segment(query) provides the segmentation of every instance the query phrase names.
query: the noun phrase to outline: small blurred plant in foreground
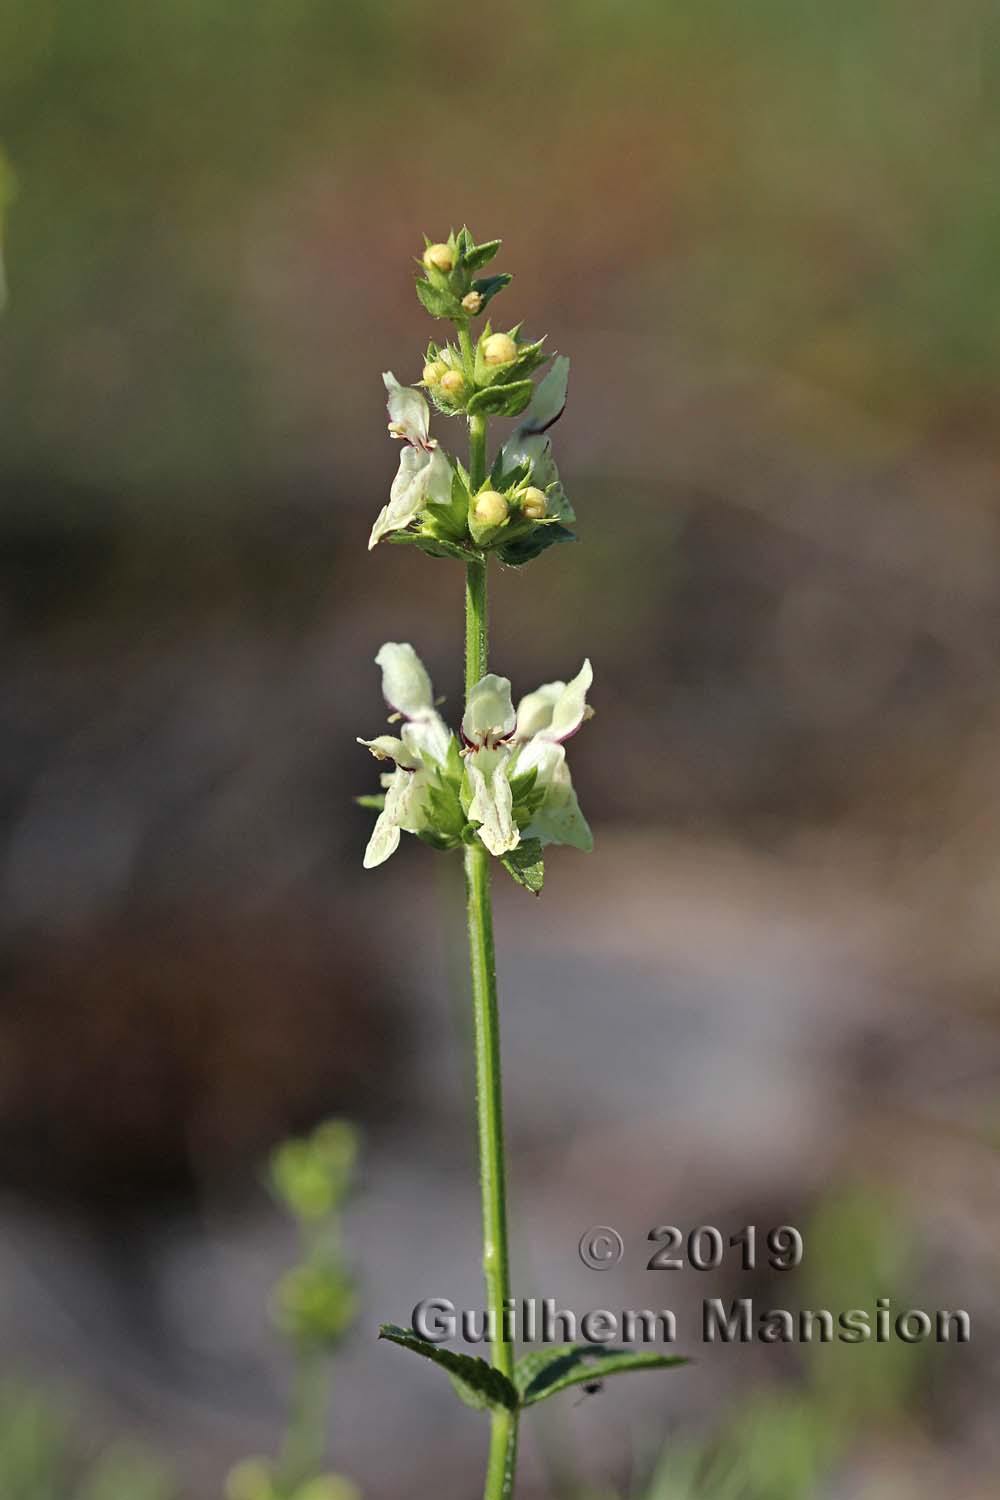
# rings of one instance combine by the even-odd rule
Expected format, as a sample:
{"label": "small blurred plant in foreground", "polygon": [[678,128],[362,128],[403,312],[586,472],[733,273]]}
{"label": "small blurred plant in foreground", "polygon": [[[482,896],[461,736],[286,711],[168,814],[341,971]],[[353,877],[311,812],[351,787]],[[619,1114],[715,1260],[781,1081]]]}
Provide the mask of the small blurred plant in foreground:
{"label": "small blurred plant in foreground", "polygon": [[[702,1438],[667,1443],[642,1500],[816,1500],[829,1493],[837,1472],[876,1428],[883,1431],[905,1420],[906,1403],[925,1367],[925,1350],[897,1343],[834,1344],[806,1345],[806,1378],[800,1388],[775,1388],[756,1394],[735,1410],[727,1424]],[[908,1276],[905,1224],[900,1209],[884,1191],[852,1185],[833,1195],[816,1212],[805,1236],[811,1252],[803,1267],[807,1280],[805,1303],[830,1307],[870,1306],[890,1286],[904,1287]]]}
{"label": "small blurred plant in foreground", "polygon": [[360,1492],[350,1479],[323,1470],[330,1391],[331,1356],[336,1343],[354,1321],[356,1306],[353,1282],[342,1250],[339,1212],[353,1181],[358,1152],[358,1134],[348,1122],[332,1120],[320,1125],[309,1137],[287,1140],[272,1153],[267,1170],[268,1184],[276,1201],[297,1222],[303,1249],[302,1261],[283,1276],[274,1290],[273,1319],[288,1342],[295,1366],[292,1404],[285,1443],[277,1463],[258,1456],[243,1461],[230,1472],[225,1487],[226,1500],[360,1500]]}
{"label": "small blurred plant in foreground", "polygon": [[0,1495],[5,1500],[177,1500],[176,1488],[165,1470],[137,1444],[117,1442],[81,1463],[79,1434],[70,1397],[42,1393],[15,1381],[0,1384]]}

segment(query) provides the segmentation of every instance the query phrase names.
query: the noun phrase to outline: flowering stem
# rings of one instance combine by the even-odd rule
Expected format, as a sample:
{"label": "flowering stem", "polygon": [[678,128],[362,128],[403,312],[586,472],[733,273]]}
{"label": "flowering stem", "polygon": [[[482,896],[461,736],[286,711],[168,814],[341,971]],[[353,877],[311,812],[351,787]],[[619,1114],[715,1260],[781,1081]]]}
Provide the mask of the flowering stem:
{"label": "flowering stem", "polygon": [[[503,1339],[504,1313],[510,1294],[499,1021],[490,886],[490,855],[478,839],[465,847],[465,878],[474,1021],[477,1120],[483,1224],[483,1261],[488,1307],[496,1330],[492,1353],[496,1367],[511,1380],[514,1372],[514,1346]],[[470,562],[466,571],[466,695],[479,681],[487,669],[488,640],[486,563]],[[506,1500],[513,1492],[517,1445],[517,1412],[497,1408],[492,1414],[489,1456],[483,1500]],[[487,418],[470,417],[470,478],[473,489],[480,487],[485,477]]]}

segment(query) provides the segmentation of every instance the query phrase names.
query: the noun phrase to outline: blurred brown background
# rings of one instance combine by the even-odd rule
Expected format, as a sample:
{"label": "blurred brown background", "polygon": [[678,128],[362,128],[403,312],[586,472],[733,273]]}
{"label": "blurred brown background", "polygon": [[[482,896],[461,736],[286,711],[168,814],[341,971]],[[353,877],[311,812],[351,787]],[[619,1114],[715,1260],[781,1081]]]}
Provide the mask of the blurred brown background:
{"label": "blurred brown background", "polygon": [[[384,639],[412,639],[454,710],[460,696],[461,580],[453,565],[364,544],[396,463],[385,433],[381,370],[415,380],[431,326],[411,293],[410,258],[454,225],[506,240],[497,267],[516,273],[499,313],[573,358],[570,407],[553,436],[582,541],[493,581],[493,664],[524,690],[594,658],[596,719],[573,745],[574,776],[598,840],[591,859],[556,851],[541,904],[503,888],[498,909],[519,1281],[576,1306],[676,1305],[724,1292],[800,1306],[809,1284],[688,1273],[667,1288],[643,1271],[652,1224],[826,1223],[832,1276],[865,1260],[836,1208],[860,1191],[899,1254],[877,1295],[973,1311],[972,1347],[917,1352],[888,1403],[889,1368],[831,1470],[824,1496],[988,1497],[996,1491],[998,1145],[1000,449],[999,12],[986,1],[512,3],[491,12],[446,5],[237,0],[0,0],[0,138],[19,183],[5,238],[10,301],[0,327],[0,627],[3,637],[0,900],[0,1363],[17,1381],[69,1390],[93,1442],[124,1432],[164,1457],[185,1500],[215,1496],[232,1459],[275,1442],[285,1371],[263,1304],[291,1241],[255,1185],[259,1155],[285,1132],[337,1111],[366,1129],[366,1177],[347,1224],[365,1307],[340,1363],[330,1451],[369,1497],[476,1493],[484,1433],[431,1372],[371,1339],[379,1316],[405,1321],[421,1295],[479,1306],[476,1192],[457,1011],[449,994],[456,872],[411,840],[385,870],[361,872],[372,766],[353,739],[384,717],[372,656]],[[630,1381],[539,1423],[526,1445],[524,1495],[645,1494],[661,1444],[735,1424],[754,1447],[753,1399],[826,1399],[798,1350],[701,1350],[694,1370]],[[589,1223],[617,1224],[629,1249],[620,1275],[584,1272],[575,1245]]]}

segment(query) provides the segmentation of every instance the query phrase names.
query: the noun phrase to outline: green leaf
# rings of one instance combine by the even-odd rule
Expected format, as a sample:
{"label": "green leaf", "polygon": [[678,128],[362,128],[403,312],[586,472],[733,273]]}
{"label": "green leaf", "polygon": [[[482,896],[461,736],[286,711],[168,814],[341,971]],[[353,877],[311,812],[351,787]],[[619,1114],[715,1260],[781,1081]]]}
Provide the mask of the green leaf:
{"label": "green leaf", "polygon": [[401,531],[388,534],[385,539],[395,545],[415,545],[429,556],[454,558],[466,563],[470,561],[484,561],[484,555],[480,550],[472,546],[463,546],[445,539],[412,532]]}
{"label": "green leaf", "polygon": [[389,1324],[381,1324],[378,1338],[389,1340],[439,1365],[447,1371],[457,1392],[466,1404],[481,1410],[506,1408],[515,1411],[519,1403],[518,1391],[507,1377],[480,1358],[469,1356],[429,1342],[421,1338],[412,1330]]}
{"label": "green leaf", "polygon": [[[473,245],[463,253],[463,263],[466,269],[473,271],[480,269],[493,259],[500,249],[503,240],[497,239],[477,245]],[[506,278],[508,282],[511,278],[509,274]]]}
{"label": "green leaf", "polygon": [[360,807],[373,810],[380,811],[384,810],[385,798],[385,793],[379,794],[365,794],[354,797],[353,801]]}
{"label": "green leaf", "polygon": [[533,532],[526,536],[522,536],[498,549],[498,555],[503,563],[512,566],[520,566],[532,560],[548,547],[556,543],[576,541],[575,533],[558,523],[538,525]]}
{"label": "green leaf", "polygon": [[664,1369],[686,1365],[690,1362],[684,1357],[659,1355],[650,1351],[639,1351],[610,1346],[569,1344],[535,1351],[518,1361],[514,1377],[522,1408],[530,1406],[576,1384],[602,1381],[612,1375],[632,1370],[649,1369]]}
{"label": "green leaf", "polygon": [[567,356],[558,356],[544,377],[539,381],[527,413],[527,417],[520,430],[522,434],[536,434],[545,431],[557,421],[562,414],[566,404],[570,361]]}
{"label": "green leaf", "polygon": [[473,280],[472,289],[480,294],[482,301],[481,308],[486,306],[492,298],[510,284],[513,278],[511,273],[501,273],[488,277]]}
{"label": "green leaf", "polygon": [[476,392],[470,399],[467,406],[468,415],[483,414],[517,416],[523,411],[530,401],[534,388],[533,382],[528,380],[511,383],[491,386]]}
{"label": "green leaf", "polygon": [[463,315],[458,299],[449,291],[431,284],[430,281],[420,279],[415,284],[418,297],[427,311],[435,318],[453,318]]}
{"label": "green leaf", "polygon": [[541,891],[544,879],[544,866],[541,841],[537,839],[529,839],[521,842],[513,851],[501,857],[501,863],[516,882],[534,895],[538,895]]}

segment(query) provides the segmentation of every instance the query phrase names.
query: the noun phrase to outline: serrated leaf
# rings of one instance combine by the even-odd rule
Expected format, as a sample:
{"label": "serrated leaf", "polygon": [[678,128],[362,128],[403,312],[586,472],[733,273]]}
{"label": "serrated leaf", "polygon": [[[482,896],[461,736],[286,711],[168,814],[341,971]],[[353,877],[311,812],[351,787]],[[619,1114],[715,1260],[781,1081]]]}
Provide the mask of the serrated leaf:
{"label": "serrated leaf", "polygon": [[688,1364],[689,1360],[681,1356],[668,1356],[618,1347],[595,1345],[563,1345],[535,1351],[518,1361],[514,1377],[522,1407],[530,1406],[576,1384],[602,1381],[610,1376],[632,1370],[673,1368]]}
{"label": "serrated leaf", "polygon": [[457,1392],[467,1404],[481,1410],[506,1408],[515,1411],[519,1404],[518,1391],[507,1377],[480,1358],[469,1356],[447,1348],[433,1344],[421,1338],[412,1330],[389,1324],[381,1324],[378,1337],[393,1342],[444,1368],[451,1378]]}
{"label": "serrated leaf", "polygon": [[365,794],[356,796],[352,799],[356,805],[363,808],[372,810],[381,811],[384,809],[385,799],[385,793],[380,794]]}
{"label": "serrated leaf", "polygon": [[470,415],[483,414],[514,416],[519,415],[529,403],[534,389],[533,383],[530,379],[516,382],[494,385],[476,392],[469,400],[467,410]]}
{"label": "serrated leaf", "polygon": [[537,839],[524,840],[511,852],[501,857],[501,863],[516,882],[534,895],[538,895],[541,891],[544,879],[544,864],[541,841]]}
{"label": "serrated leaf", "polygon": [[558,523],[537,526],[533,532],[526,536],[520,537],[498,549],[498,555],[502,562],[510,566],[520,566],[532,560],[548,547],[556,543],[576,541],[575,533]]}
{"label": "serrated leaf", "polygon": [[427,311],[435,318],[454,318],[461,315],[461,308],[457,298],[449,291],[433,285],[428,280],[418,279],[415,284],[418,297]]}
{"label": "serrated leaf", "polygon": [[473,271],[480,269],[493,259],[500,249],[502,244],[500,238],[477,245],[473,245],[463,256],[463,263],[466,268]]}

